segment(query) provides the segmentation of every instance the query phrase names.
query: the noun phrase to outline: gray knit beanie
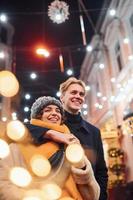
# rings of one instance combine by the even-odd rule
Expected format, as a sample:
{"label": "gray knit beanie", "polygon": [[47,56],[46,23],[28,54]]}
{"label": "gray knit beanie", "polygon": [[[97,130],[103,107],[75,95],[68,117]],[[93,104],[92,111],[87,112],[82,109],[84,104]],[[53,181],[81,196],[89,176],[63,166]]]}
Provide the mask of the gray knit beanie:
{"label": "gray knit beanie", "polygon": [[62,116],[63,114],[63,108],[61,102],[55,98],[50,96],[41,96],[43,97],[39,97],[32,105],[31,110],[31,118],[35,118],[36,119],[38,115],[39,115],[41,110],[45,108],[46,106],[51,105],[55,105],[60,109]]}

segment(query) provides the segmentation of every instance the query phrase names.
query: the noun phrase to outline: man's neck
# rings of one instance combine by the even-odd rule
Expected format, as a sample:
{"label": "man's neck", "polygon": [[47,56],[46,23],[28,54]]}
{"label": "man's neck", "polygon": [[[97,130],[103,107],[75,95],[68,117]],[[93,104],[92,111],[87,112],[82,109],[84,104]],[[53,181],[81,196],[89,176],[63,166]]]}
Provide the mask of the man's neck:
{"label": "man's neck", "polygon": [[79,111],[75,111],[66,109],[64,110],[70,114],[74,115],[78,115]]}

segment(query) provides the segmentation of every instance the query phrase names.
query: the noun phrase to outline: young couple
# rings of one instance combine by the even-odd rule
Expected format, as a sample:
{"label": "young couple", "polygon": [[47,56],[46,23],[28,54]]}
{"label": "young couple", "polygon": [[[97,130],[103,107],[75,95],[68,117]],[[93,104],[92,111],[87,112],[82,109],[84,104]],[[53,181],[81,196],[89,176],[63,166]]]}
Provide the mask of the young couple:
{"label": "young couple", "polygon": [[[48,158],[55,173],[55,177],[52,176],[54,181],[62,188],[62,194],[61,198],[66,197],[71,197],[72,199],[83,200],[107,200],[107,178],[108,180],[106,164],[104,160],[103,150],[100,133],[98,129],[84,120],[83,119],[80,114],[80,110],[84,102],[85,94],[85,86],[83,82],[74,78],[69,78],[66,82],[62,83],[60,87],[62,105],[58,100],[52,97],[41,97],[35,101],[31,109],[31,121],[30,132],[33,138],[35,144],[31,144],[32,146],[32,151],[31,153],[30,146],[20,145],[18,150],[19,154],[21,152],[25,161],[29,159],[36,151]],[[84,161],[85,167],[80,169],[69,165],[65,159],[64,152],[67,145],[72,143],[80,143],[84,149],[85,153]],[[4,194],[4,190],[0,182],[0,189]],[[11,152],[13,155],[14,149],[12,145]],[[5,197],[5,199],[13,200],[11,198]],[[22,198],[14,198],[14,200],[20,199]],[[4,189],[8,190],[8,186]],[[57,168],[58,174],[56,173]],[[50,174],[49,177],[50,180]]]}

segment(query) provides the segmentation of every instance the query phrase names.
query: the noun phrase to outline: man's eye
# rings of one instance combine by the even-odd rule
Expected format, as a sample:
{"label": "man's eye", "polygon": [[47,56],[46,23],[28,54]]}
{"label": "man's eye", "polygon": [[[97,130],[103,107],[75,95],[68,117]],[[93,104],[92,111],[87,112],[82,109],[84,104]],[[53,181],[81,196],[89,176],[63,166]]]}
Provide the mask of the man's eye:
{"label": "man's eye", "polygon": [[84,93],[80,93],[80,95],[82,98],[85,94]]}
{"label": "man's eye", "polygon": [[76,91],[72,91],[71,94],[76,94]]}

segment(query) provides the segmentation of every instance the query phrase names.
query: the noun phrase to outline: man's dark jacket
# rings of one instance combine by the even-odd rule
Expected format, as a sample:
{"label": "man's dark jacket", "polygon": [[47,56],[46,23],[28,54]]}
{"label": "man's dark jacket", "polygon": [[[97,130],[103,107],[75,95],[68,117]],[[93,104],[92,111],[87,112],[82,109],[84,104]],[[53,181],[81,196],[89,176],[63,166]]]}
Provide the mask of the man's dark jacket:
{"label": "man's dark jacket", "polygon": [[[103,147],[100,133],[99,129],[87,122],[81,117],[80,113],[77,115],[73,115],[67,112],[65,112],[65,123],[69,128],[71,132],[72,133],[79,139],[85,151],[86,156],[87,156],[91,163],[93,168],[95,177],[97,181],[99,184],[101,191],[99,200],[107,200],[107,180],[108,182],[107,168],[105,163],[103,151]],[[44,143],[47,139],[45,139],[44,134],[48,129],[32,125],[30,125],[29,130],[30,128],[30,133],[31,133],[34,139],[37,144],[40,144]]]}

